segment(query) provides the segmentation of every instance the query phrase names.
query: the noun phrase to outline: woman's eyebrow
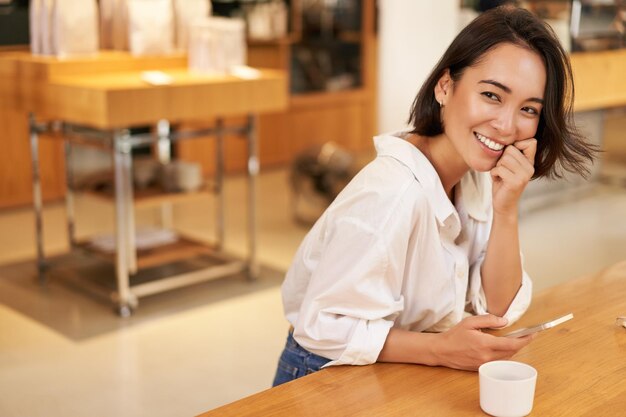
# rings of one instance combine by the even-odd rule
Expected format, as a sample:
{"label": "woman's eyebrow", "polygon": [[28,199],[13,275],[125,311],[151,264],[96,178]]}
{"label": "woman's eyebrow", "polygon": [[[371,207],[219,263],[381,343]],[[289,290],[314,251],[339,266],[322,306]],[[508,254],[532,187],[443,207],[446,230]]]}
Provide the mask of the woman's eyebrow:
{"label": "woman's eyebrow", "polygon": [[[479,84],[482,83],[490,84],[495,86],[503,90],[504,91],[509,95],[512,91],[510,88],[503,84],[497,81],[487,79],[489,80],[483,80],[479,81]],[[536,102],[543,105],[544,104],[544,100],[540,98],[535,97],[527,98],[527,102],[528,101]]]}

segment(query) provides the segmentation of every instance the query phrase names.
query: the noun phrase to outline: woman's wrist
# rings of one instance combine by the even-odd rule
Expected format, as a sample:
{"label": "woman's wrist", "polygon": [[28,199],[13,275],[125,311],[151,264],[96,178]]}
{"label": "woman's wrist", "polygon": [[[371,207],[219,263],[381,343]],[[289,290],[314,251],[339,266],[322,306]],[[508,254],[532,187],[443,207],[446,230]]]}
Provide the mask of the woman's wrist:
{"label": "woman's wrist", "polygon": [[440,365],[439,361],[440,343],[440,334],[416,332],[398,329],[391,329],[388,335],[384,346],[378,358],[378,362],[412,363],[433,366]]}
{"label": "woman's wrist", "polygon": [[519,211],[516,206],[515,208],[510,210],[498,211],[494,210],[493,219],[494,224],[498,223],[499,224],[506,225],[517,226],[519,218]]}

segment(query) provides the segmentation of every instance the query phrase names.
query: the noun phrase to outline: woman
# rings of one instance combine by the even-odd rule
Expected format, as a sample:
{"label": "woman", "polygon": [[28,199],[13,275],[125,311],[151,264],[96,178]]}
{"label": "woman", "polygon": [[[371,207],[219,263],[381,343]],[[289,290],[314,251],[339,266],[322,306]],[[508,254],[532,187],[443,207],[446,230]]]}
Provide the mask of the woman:
{"label": "woman", "polygon": [[402,362],[474,370],[486,361],[509,358],[531,341],[533,336],[514,338],[496,337],[480,330],[513,324],[530,304],[532,284],[522,267],[518,234],[518,202],[523,190],[532,178],[561,176],[562,170],[587,173],[586,163],[592,160],[594,149],[577,134],[571,122],[573,87],[569,60],[552,31],[543,22],[525,10],[512,7],[499,7],[482,14],[463,30],[451,44],[415,98],[409,121],[413,129],[374,138],[378,157],[363,169],[334,201],[304,239],[287,274],[282,290],[286,318],[293,326],[280,359],[274,386],[329,366],[346,364],[361,365],[376,362]]}

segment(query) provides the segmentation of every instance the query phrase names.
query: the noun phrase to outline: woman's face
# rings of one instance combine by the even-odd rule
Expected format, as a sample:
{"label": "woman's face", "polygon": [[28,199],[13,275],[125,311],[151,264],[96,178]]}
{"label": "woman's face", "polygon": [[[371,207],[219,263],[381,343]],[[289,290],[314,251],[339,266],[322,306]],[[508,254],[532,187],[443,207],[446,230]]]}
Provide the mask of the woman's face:
{"label": "woman's face", "polygon": [[439,81],[435,90],[436,98],[443,103],[443,119],[445,135],[450,139],[455,149],[468,167],[480,171],[489,171],[495,166],[505,147],[517,141],[534,137],[540,118],[546,82],[546,70],[541,57],[533,51],[508,43],[503,43],[490,50],[473,67],[467,67],[459,80],[454,83],[446,73]]}

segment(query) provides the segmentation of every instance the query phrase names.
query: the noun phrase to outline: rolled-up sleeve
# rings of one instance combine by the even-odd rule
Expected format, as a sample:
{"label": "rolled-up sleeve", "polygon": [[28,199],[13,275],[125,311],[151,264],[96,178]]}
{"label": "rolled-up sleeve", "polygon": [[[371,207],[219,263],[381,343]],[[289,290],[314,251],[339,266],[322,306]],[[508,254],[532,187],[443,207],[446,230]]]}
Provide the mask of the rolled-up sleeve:
{"label": "rolled-up sleeve", "polygon": [[376,362],[395,319],[403,309],[404,301],[401,291],[402,274],[393,270],[394,262],[389,261],[387,240],[382,234],[353,218],[343,218],[329,225],[329,230],[325,231],[323,249],[306,292],[297,321],[294,325],[294,337],[302,347],[314,353],[332,359],[326,366],[349,364],[362,365]]}
{"label": "rolled-up sleeve", "polygon": [[[480,315],[488,313],[487,301],[482,284],[481,268],[485,257],[485,252],[483,252],[476,262],[470,266],[469,277],[468,300],[475,314]],[[522,269],[522,282],[520,287],[504,316],[508,321],[507,326],[512,324],[518,320],[526,311],[530,305],[532,296],[532,282],[526,271]],[[523,264],[523,258],[521,254],[521,255]]]}

